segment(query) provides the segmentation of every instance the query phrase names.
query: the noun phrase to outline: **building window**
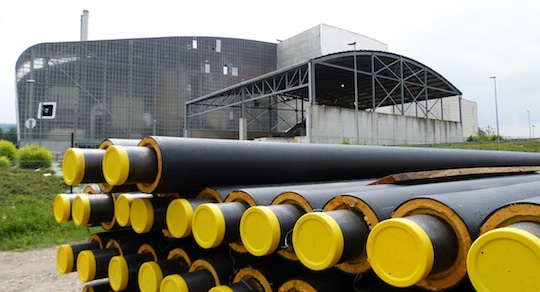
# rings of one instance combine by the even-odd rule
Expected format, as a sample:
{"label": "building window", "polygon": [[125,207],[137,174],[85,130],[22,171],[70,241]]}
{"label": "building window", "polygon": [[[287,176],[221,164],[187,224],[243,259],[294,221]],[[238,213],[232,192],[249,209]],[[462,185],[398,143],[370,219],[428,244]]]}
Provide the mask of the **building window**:
{"label": "building window", "polygon": [[229,66],[225,65],[223,67],[223,75],[228,75],[228,67]]}
{"label": "building window", "polygon": [[219,52],[217,53],[221,52],[221,40],[217,39],[219,40],[216,40],[216,49],[215,47],[216,52]]}
{"label": "building window", "polygon": [[210,72],[210,65],[209,63],[205,63],[204,68],[204,73],[205,73],[209,74]]}
{"label": "building window", "polygon": [[197,40],[193,39],[195,40],[192,40],[192,47],[193,49],[197,49]]}
{"label": "building window", "polygon": [[236,76],[238,76],[238,67],[231,67],[231,75]]}

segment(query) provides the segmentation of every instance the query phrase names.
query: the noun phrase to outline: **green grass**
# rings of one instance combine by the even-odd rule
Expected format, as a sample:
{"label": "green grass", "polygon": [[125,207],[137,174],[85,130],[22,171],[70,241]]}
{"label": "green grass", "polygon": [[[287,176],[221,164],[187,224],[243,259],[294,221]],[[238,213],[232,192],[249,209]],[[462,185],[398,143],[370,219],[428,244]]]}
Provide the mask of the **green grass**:
{"label": "green grass", "polygon": [[88,240],[89,234],[102,230],[101,226],[89,228],[75,226],[72,222],[58,223],[53,218],[53,202],[56,194],[68,192],[68,188],[60,177],[54,175],[46,176],[52,171],[47,169],[39,171],[10,168],[8,169],[0,169],[0,250],[26,250],[51,246],[63,243]]}
{"label": "green grass", "polygon": [[520,140],[512,141],[514,140],[506,141],[500,141],[500,143],[494,142],[471,143],[467,143],[436,146],[438,147],[449,148],[468,149],[491,150],[513,151],[528,152],[540,152],[540,139],[536,139],[534,140]]}

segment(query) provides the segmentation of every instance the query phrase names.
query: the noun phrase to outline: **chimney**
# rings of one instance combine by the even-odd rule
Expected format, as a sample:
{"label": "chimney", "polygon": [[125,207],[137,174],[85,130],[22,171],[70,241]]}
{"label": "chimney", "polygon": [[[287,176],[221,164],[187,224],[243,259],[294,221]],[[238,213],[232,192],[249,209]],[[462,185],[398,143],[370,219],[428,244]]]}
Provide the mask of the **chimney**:
{"label": "chimney", "polygon": [[87,41],[88,39],[88,34],[89,16],[89,11],[87,10],[83,10],[83,14],[81,16],[81,24],[80,37],[80,41]]}

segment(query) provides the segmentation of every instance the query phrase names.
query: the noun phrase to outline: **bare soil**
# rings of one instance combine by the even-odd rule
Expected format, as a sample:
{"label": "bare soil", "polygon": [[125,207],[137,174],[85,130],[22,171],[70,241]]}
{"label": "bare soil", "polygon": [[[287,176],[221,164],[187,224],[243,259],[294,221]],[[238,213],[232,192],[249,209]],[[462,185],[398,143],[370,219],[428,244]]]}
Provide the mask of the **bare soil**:
{"label": "bare soil", "polygon": [[41,249],[23,252],[0,251],[0,290],[5,292],[14,291],[31,291],[38,292],[61,291],[69,292],[74,291],[82,291],[84,284],[79,280],[76,272],[65,275],[58,273],[56,265],[56,255],[57,247]]}

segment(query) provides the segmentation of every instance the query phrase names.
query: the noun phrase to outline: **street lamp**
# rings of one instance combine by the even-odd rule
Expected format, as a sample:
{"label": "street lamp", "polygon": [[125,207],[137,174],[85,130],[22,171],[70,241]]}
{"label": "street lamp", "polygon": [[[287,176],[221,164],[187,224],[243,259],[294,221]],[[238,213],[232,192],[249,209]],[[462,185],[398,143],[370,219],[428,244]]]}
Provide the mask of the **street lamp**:
{"label": "street lamp", "polygon": [[496,78],[496,76],[492,76],[489,78],[493,79],[494,83],[494,88],[495,104],[496,122],[497,139],[497,143],[499,143],[500,142],[499,127],[498,113],[497,96]]}
{"label": "street lamp", "polygon": [[358,107],[358,89],[357,82],[358,84],[357,77],[357,71],[356,50],[356,42],[351,42],[353,43],[348,43],[349,46],[353,45],[354,51],[353,59],[354,65],[354,96],[355,114],[356,134],[356,144],[360,144],[359,137],[360,136],[359,132],[359,128]]}
{"label": "street lamp", "polygon": [[532,138],[531,129],[530,114],[530,113],[531,112],[527,111],[528,116],[529,132],[530,138]]}

